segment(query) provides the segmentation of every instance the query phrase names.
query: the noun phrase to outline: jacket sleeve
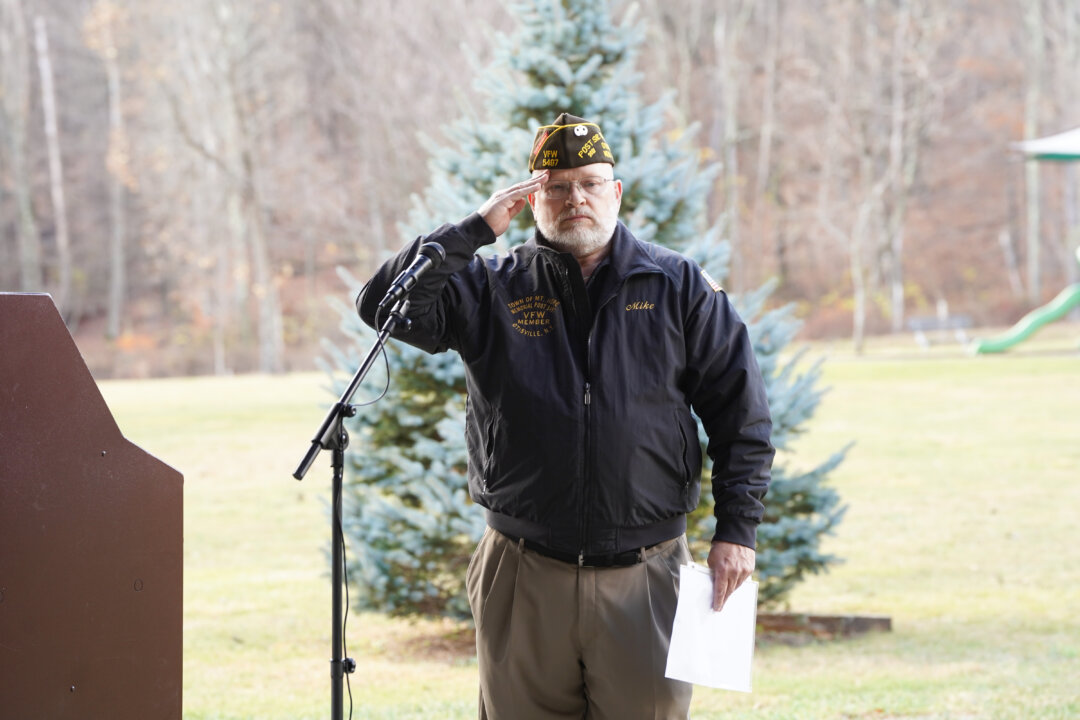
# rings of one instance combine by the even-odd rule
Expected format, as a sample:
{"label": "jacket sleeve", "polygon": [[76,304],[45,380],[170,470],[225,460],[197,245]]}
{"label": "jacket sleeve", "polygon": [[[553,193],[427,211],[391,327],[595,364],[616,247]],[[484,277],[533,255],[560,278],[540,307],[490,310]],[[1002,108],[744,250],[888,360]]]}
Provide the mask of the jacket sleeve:
{"label": "jacket sleeve", "polygon": [[459,332],[463,318],[467,318],[479,293],[475,286],[483,276],[479,260],[475,254],[478,248],[495,241],[495,235],[480,215],[474,213],[460,223],[443,225],[430,234],[416,239],[383,264],[362,289],[356,300],[357,311],[364,322],[378,331],[386,320],[385,311],[378,314],[378,305],[397,276],[409,266],[425,242],[438,242],[447,254],[442,264],[421,275],[409,294],[410,306],[407,314],[411,322],[410,330],[397,332],[394,337],[430,353],[441,352],[449,348],[460,349]]}
{"label": "jacket sleeve", "polygon": [[745,324],[735,311],[724,292],[705,281],[695,264],[688,283],[688,312],[686,317],[687,389],[693,409],[702,420],[708,439],[707,452],[712,461],[712,487],[715,503],[716,529],[712,541],[725,541],[755,548],[757,527],[764,515],[764,499],[771,477],[771,466],[775,451],[770,440],[772,425],[766,389]]}

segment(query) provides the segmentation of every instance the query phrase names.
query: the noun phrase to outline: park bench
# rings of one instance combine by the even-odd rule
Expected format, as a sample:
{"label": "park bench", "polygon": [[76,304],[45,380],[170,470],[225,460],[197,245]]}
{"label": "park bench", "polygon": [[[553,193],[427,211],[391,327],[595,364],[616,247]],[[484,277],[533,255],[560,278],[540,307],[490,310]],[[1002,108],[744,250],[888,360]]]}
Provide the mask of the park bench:
{"label": "park bench", "polygon": [[966,331],[973,326],[972,317],[965,315],[949,315],[944,317],[938,316],[918,316],[907,319],[907,328],[914,333],[914,339],[919,346],[924,348],[929,347],[932,343],[950,335],[959,343],[966,344],[968,340]]}

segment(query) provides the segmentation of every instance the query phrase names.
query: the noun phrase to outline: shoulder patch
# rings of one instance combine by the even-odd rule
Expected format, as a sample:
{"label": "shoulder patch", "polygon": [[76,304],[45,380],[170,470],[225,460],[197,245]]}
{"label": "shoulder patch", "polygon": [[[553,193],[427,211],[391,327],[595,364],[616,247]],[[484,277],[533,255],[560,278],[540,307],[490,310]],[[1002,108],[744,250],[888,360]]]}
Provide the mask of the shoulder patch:
{"label": "shoulder patch", "polygon": [[702,269],[701,274],[703,278],[710,287],[716,292],[720,292],[724,289],[722,287],[706,270]]}

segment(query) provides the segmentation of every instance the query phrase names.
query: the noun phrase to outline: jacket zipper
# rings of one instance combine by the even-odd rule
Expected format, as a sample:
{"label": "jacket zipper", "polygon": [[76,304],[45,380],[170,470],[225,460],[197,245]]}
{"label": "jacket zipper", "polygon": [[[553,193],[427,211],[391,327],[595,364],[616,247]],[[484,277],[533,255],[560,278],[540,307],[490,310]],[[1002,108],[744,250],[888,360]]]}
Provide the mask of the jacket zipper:
{"label": "jacket zipper", "polygon": [[590,461],[591,439],[591,362],[588,356],[591,343],[593,321],[595,317],[585,317],[584,311],[588,304],[583,306],[580,300],[587,297],[587,290],[582,282],[582,292],[580,296],[575,290],[573,282],[569,278],[570,272],[564,267],[564,280],[574,304],[574,313],[580,326],[589,327],[586,339],[585,373],[583,395],[583,429],[581,463],[581,507],[579,521],[580,541],[578,559],[579,568],[584,565],[585,548],[588,535],[588,525],[589,491],[591,484],[591,466]]}
{"label": "jacket zipper", "polygon": [[[582,497],[580,521],[580,543],[578,561],[579,567],[584,565],[585,549],[589,528],[588,517],[589,503],[588,492],[592,483],[592,468],[590,463],[591,451],[591,406],[592,400],[591,383],[593,359],[592,354],[592,347],[595,330],[601,311],[617,297],[630,278],[639,273],[632,272],[619,280],[618,286],[596,308],[592,308],[592,317],[587,319],[589,328],[586,338],[585,378],[583,398],[584,422],[584,430],[582,460]],[[562,279],[569,292],[568,296],[574,300],[574,314],[579,314],[581,309],[578,305],[576,296],[569,278],[569,271],[560,263],[556,263]]]}
{"label": "jacket zipper", "polygon": [[[588,505],[586,493],[590,483],[589,479],[590,469],[589,455],[591,448],[591,383],[589,379],[591,373],[587,360],[587,370],[588,376],[584,385],[584,416],[583,467],[581,533],[581,546],[579,550],[578,563],[579,567],[584,566],[584,548],[586,541],[588,529]],[[588,340],[588,345],[591,345],[591,329]]]}
{"label": "jacket zipper", "polygon": [[593,360],[592,347],[596,326],[599,321],[601,311],[618,295],[627,279],[623,278],[618,287],[594,309],[586,340],[586,359],[584,393],[584,404],[585,426],[584,433],[582,509],[581,524],[581,541],[582,545],[579,551],[579,566],[584,565],[584,548],[588,538],[589,522],[588,508],[589,504],[586,494],[592,483],[592,466],[590,462],[591,456],[592,435],[591,408],[592,400],[591,383]]}
{"label": "jacket zipper", "polygon": [[[588,499],[587,495],[590,471],[588,457],[590,445],[589,435],[591,395],[591,361],[588,357],[592,331],[590,322],[590,329],[586,339],[586,361],[583,400],[584,431],[582,439],[580,468],[581,484],[581,496],[579,520],[579,546],[578,563],[579,567],[584,565],[584,551],[588,527]],[[570,272],[564,264],[556,260],[552,263],[562,284],[564,294],[570,301],[576,322],[579,326],[588,318],[583,318],[578,295],[569,276]]]}

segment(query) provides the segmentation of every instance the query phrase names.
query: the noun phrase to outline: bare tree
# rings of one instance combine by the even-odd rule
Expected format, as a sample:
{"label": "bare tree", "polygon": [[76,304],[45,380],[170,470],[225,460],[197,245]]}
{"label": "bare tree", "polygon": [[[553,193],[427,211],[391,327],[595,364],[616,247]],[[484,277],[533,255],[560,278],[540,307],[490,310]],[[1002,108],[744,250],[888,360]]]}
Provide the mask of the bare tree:
{"label": "bare tree", "polygon": [[882,196],[886,186],[886,179],[877,171],[882,145],[876,118],[881,81],[877,0],[857,0],[850,5],[833,9],[841,20],[836,26],[838,32],[823,74],[835,79],[832,91],[826,98],[827,126],[826,142],[820,152],[821,171],[817,205],[817,217],[821,228],[841,246],[846,245],[852,290],[852,340],[856,352],[863,352],[868,306],[868,252],[874,247]]}
{"label": "bare tree", "polygon": [[895,17],[891,57],[891,104],[887,180],[891,198],[890,206],[886,210],[886,229],[884,251],[884,270],[889,288],[893,332],[902,331],[904,318],[903,251],[904,227],[909,191],[917,162],[917,150],[909,129],[913,124],[907,105],[905,65],[911,21],[911,0],[898,0]]}
{"label": "bare tree", "polygon": [[881,271],[889,288],[890,312],[893,333],[903,329],[906,304],[904,243],[910,202],[922,165],[924,151],[942,113],[940,98],[951,83],[950,78],[932,73],[931,65],[942,46],[948,42],[950,23],[947,7],[929,0],[895,0],[892,20],[893,30],[890,63],[890,107],[887,173],[888,178],[884,244],[881,254]]}
{"label": "bare tree", "polygon": [[109,115],[109,144],[106,160],[108,183],[110,231],[109,236],[109,274],[106,331],[106,337],[115,338],[120,334],[127,291],[126,267],[127,263],[127,221],[126,210],[127,188],[133,185],[123,111],[119,51],[114,29],[121,20],[123,10],[118,5],[107,0],[100,0],[91,10],[84,27],[84,35],[88,46],[100,55],[106,72]]}
{"label": "bare tree", "polygon": [[[278,123],[298,106],[294,97],[286,94],[297,86],[283,79],[279,87],[267,74],[280,73],[290,57],[283,47],[289,34],[271,5],[232,7],[209,2],[186,5],[181,12],[159,14],[160,32],[173,41],[160,49],[171,71],[155,79],[171,116],[169,126],[174,135],[167,145],[180,164],[168,181],[185,185],[193,206],[194,227],[187,224],[196,242],[186,248],[185,264],[194,272],[182,279],[189,289],[189,303],[204,317],[214,318],[213,349],[215,371],[225,372],[226,317],[244,317],[230,309],[250,305],[255,321],[259,370],[278,373],[284,369],[284,331],[278,286],[280,278],[269,231],[265,184]],[[177,219],[168,208],[160,208],[162,222],[172,225]]]}
{"label": "bare tree", "polygon": [[[1048,63],[1053,91],[1053,105],[1059,118],[1058,125],[1061,130],[1070,129],[1080,124],[1080,94],[1076,90],[1080,83],[1080,6],[1071,0],[1047,0],[1045,26],[1048,42]],[[1061,174],[1061,196],[1063,229],[1058,247],[1065,278],[1070,283],[1080,280],[1080,266],[1076,254],[1080,249],[1080,185],[1076,163],[1064,163]]]}
{"label": "bare tree", "polygon": [[[1040,106],[1043,101],[1043,83],[1046,38],[1042,6],[1042,0],[1035,0],[1026,4],[1024,11],[1024,22],[1026,46],[1024,110],[1024,137],[1031,139],[1038,137],[1040,130]],[[1040,170],[1038,163],[1031,162],[1026,165],[1026,233],[1028,300],[1032,306],[1041,302],[1041,253],[1042,233],[1041,210],[1042,200]]]}
{"label": "bare tree", "polygon": [[[150,0],[33,0],[0,0],[0,252],[4,252],[3,283],[68,294],[66,315],[110,336],[128,330],[133,343],[154,336],[167,360],[155,372],[236,371],[287,367],[285,349],[309,348],[336,323],[322,296],[340,289],[334,266],[346,263],[362,276],[381,253],[400,244],[397,225],[427,178],[424,133],[436,133],[449,117],[486,113],[474,100],[468,54],[485,55],[490,30],[511,22],[499,0],[446,0],[438,5],[372,0],[252,0],[246,3]],[[1074,167],[1012,163],[1008,142],[1080,124],[1080,6],[1072,0],[949,0],[823,0],[813,3],[640,0],[617,5],[641,8],[649,35],[640,65],[646,96],[676,95],[669,123],[673,134],[701,127],[702,158],[723,164],[710,205],[710,223],[723,217],[736,250],[733,287],[754,287],[771,275],[782,279],[776,298],[802,302],[811,334],[900,330],[907,313],[931,309],[939,299],[984,321],[1006,321],[1024,306],[1011,294],[1014,283],[1034,298],[1042,286],[1080,276],[1071,252],[1080,242],[1080,182]],[[47,19],[46,49],[35,72],[35,14]],[[124,343],[106,346],[121,356]]]}
{"label": "bare tree", "polygon": [[[765,224],[762,218],[766,208],[766,199],[774,173],[774,141],[778,131],[777,98],[779,87],[778,67],[780,54],[781,16],[781,0],[763,0],[758,5],[764,27],[763,35],[760,128],[758,142],[754,190],[751,202],[752,211],[751,226],[754,247],[760,249],[765,247]],[[785,276],[784,263],[783,235],[778,232],[776,240],[777,269],[781,278]]]}
{"label": "bare tree", "polygon": [[744,271],[745,256],[755,254],[755,247],[745,247],[740,230],[740,218],[742,207],[742,181],[739,168],[739,90],[741,83],[741,58],[739,45],[755,4],[746,0],[718,4],[713,33],[716,67],[715,81],[717,85],[715,92],[721,103],[722,111],[714,120],[710,143],[714,147],[720,147],[723,166],[724,207],[728,215],[728,238],[732,246],[731,284],[737,289],[746,289],[748,280]]}
{"label": "bare tree", "polygon": [[53,205],[58,268],[58,286],[56,303],[62,313],[70,311],[68,305],[71,293],[72,264],[62,161],[61,154],[53,70],[50,56],[46,20],[38,15],[34,20],[35,42],[41,87],[42,103],[50,182],[50,192]]}
{"label": "bare tree", "polygon": [[43,291],[42,261],[40,237],[32,206],[32,184],[28,161],[28,146],[30,91],[30,43],[22,0],[0,0],[0,109],[4,122],[0,122],[5,149],[10,165],[9,174],[0,173],[0,181],[6,179],[11,188],[16,208],[15,233],[17,237],[19,277],[19,286],[22,291]]}

